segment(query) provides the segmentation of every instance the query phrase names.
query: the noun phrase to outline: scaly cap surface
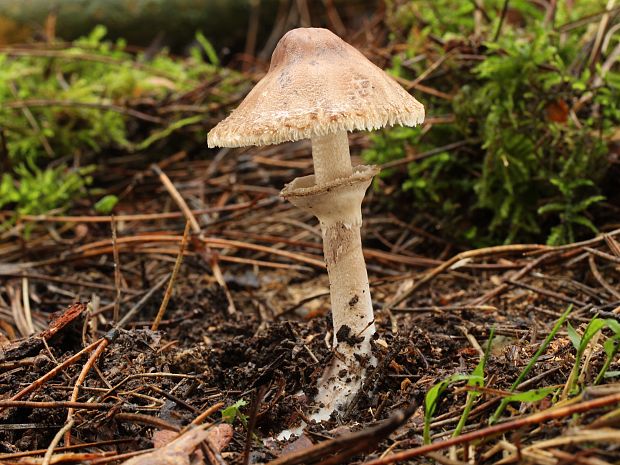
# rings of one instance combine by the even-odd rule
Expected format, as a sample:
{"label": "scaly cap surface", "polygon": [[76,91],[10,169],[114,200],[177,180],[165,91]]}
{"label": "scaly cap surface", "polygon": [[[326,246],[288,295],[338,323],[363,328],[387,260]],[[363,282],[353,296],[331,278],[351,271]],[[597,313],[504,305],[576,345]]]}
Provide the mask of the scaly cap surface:
{"label": "scaly cap surface", "polygon": [[299,140],[344,130],[372,130],[397,124],[413,127],[424,120],[424,107],[394,80],[357,50],[328,30],[319,28],[299,28],[290,31],[282,37],[273,53],[269,70],[234,111],[207,134],[209,147],[236,147],[252,145],[266,145]]}

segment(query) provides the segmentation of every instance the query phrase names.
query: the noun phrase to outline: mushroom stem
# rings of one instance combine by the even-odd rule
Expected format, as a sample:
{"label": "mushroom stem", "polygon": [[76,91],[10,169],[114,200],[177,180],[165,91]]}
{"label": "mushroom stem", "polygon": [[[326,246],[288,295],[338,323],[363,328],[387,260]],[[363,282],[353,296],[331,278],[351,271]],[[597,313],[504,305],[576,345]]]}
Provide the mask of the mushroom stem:
{"label": "mushroom stem", "polygon": [[348,403],[361,386],[366,366],[375,364],[371,348],[370,340],[375,331],[374,318],[367,273],[362,249],[360,228],[362,223],[361,205],[365,192],[378,169],[373,166],[357,166],[349,176],[320,185],[314,175],[296,179],[281,192],[283,196],[297,206],[315,215],[319,220],[323,238],[324,257],[329,277],[334,337],[333,344],[335,355],[332,363],[327,367],[319,383],[319,392],[314,401],[323,406],[312,418],[320,421],[326,419],[337,408]]}
{"label": "mushroom stem", "polygon": [[[323,374],[319,384],[319,391],[314,401],[322,407],[311,417],[315,420],[322,421],[327,419],[335,409],[348,403],[361,387],[367,366],[375,365],[370,340],[375,331],[374,318],[368,278],[361,242],[361,201],[367,186],[356,186],[361,194],[358,200],[345,195],[332,200],[338,208],[328,215],[320,215],[316,212],[319,218],[323,239],[324,255],[329,277],[334,338],[333,346],[336,353],[332,363]],[[334,197],[338,196],[339,192],[333,192]]]}
{"label": "mushroom stem", "polygon": [[349,177],[352,173],[352,168],[350,156],[347,131],[339,131],[323,136],[316,136],[311,138],[313,160],[316,180],[317,185],[321,185],[333,180]]}

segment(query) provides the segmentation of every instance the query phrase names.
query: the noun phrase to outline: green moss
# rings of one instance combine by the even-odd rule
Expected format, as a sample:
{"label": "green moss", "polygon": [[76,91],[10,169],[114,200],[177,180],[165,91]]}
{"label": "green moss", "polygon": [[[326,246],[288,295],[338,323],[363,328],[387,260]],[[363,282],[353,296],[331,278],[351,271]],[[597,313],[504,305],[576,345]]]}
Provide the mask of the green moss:
{"label": "green moss", "polygon": [[[0,195],[0,208],[10,208],[18,214],[43,213],[50,210],[65,209],[88,188],[91,179],[83,175],[86,168],[76,166],[95,162],[98,156],[111,152],[145,151],[155,144],[165,144],[177,131],[186,131],[188,140],[198,146],[204,143],[203,131],[187,131],[188,125],[198,126],[208,117],[207,104],[221,102],[239,87],[239,80],[235,73],[220,67],[212,48],[204,37],[198,36],[200,47],[194,48],[186,59],[173,58],[164,51],[154,57],[127,52],[123,40],[112,43],[105,40],[106,28],[97,27],[87,36],[76,41],[67,48],[44,48],[20,49],[0,54],[0,123],[4,144],[0,148],[0,157],[4,146],[9,157],[0,166],[4,166]],[[161,116],[156,114],[154,104],[163,106],[178,99],[210,79],[217,79],[226,95],[208,93],[189,111],[171,111]]]}
{"label": "green moss", "polygon": [[[607,159],[607,141],[620,121],[620,74],[613,67],[598,84],[594,78],[600,75],[600,63],[590,69],[587,65],[588,57],[587,24],[564,33],[545,24],[545,13],[528,2],[510,2],[510,10],[498,30],[503,2],[485,1],[479,36],[474,35],[473,2],[466,2],[453,12],[454,1],[391,2],[388,11],[394,39],[410,44],[409,49],[394,58],[392,72],[411,81],[441,59],[441,64],[431,73],[429,81],[423,83],[452,96],[451,100],[413,91],[427,107],[427,117],[453,115],[453,122],[433,125],[429,128],[396,128],[374,137],[374,145],[364,154],[369,161],[382,163],[463,141],[456,149],[408,163],[408,176],[402,184],[403,190],[411,193],[417,210],[438,216],[453,237],[473,245],[547,240],[551,244],[565,243],[596,231],[592,213],[606,196],[599,186],[611,167]],[[556,21],[576,20],[576,11],[567,11],[559,1]],[[589,0],[583,13],[604,10],[604,2]],[[608,46],[608,53],[619,42],[616,36]],[[417,53],[418,59],[408,59]]]}

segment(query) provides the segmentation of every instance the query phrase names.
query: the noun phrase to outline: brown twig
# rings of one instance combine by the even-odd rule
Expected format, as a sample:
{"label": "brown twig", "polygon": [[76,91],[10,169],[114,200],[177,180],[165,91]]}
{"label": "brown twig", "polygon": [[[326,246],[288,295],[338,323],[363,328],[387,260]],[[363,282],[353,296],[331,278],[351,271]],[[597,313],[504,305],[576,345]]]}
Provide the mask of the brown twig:
{"label": "brown twig", "polygon": [[[44,215],[24,215],[19,218],[23,221],[36,222],[86,223],[106,223],[112,221],[113,216],[109,215],[96,216],[66,216]],[[243,210],[251,208],[258,208],[271,205],[278,199],[270,197],[259,201],[254,201],[242,202],[237,204],[191,210],[193,215]],[[114,219],[119,222],[140,221],[156,221],[170,219],[176,219],[185,217],[184,212],[170,212],[166,213],[153,213],[137,214],[115,215]]]}
{"label": "brown twig", "polygon": [[114,267],[114,273],[115,295],[113,311],[113,322],[116,323],[120,320],[121,286],[121,278],[120,261],[117,240],[117,232],[116,221],[113,217],[111,221],[113,255]]}
{"label": "brown twig", "polygon": [[201,229],[199,223],[184,199],[170,179],[161,169],[157,164],[153,164],[152,169],[159,177],[162,183],[174,201],[183,213],[187,221],[190,222],[192,230],[195,234],[199,234]]}
{"label": "brown twig", "polygon": [[161,124],[165,120],[139,111],[109,103],[86,102],[66,100],[44,99],[28,99],[26,100],[15,100],[2,103],[5,108],[16,109],[20,109],[38,107],[65,107],[63,108],[79,107],[107,111],[111,111],[129,116],[149,122]]}
{"label": "brown twig", "polygon": [[[58,452],[64,452],[78,449],[95,447],[100,448],[104,446],[122,444],[139,440],[135,438],[124,438],[122,439],[85,443],[74,445],[67,447],[61,447],[54,449]],[[44,454],[48,449],[37,449],[28,451],[14,453],[0,454],[0,460],[10,460]]]}
{"label": "brown twig", "polygon": [[497,286],[480,297],[469,303],[472,305],[482,305],[501,294],[509,288],[508,280],[516,281],[522,278],[544,262],[558,254],[558,252],[554,251],[543,255],[534,260],[533,260],[520,270],[504,280]]}
{"label": "brown twig", "polygon": [[188,241],[190,222],[187,220],[182,239],[179,247],[179,251],[166,291],[155,319],[151,327],[151,331],[157,331],[166,309],[171,296],[179,269],[183,259],[183,254]]}
{"label": "brown twig", "polygon": [[[417,405],[404,412],[399,410],[389,418],[375,426],[356,432],[344,435],[319,443],[312,447],[291,453],[271,461],[266,465],[305,465],[317,462],[321,465],[332,465],[342,463],[349,457],[374,448],[380,441],[387,437],[406,421]],[[323,459],[331,454],[335,454],[324,460]]]}
{"label": "brown twig", "polygon": [[448,448],[460,444],[468,443],[509,431],[516,431],[526,426],[535,425],[551,420],[557,419],[576,414],[586,412],[620,402],[620,392],[593,400],[579,403],[563,407],[554,408],[525,417],[473,431],[456,437],[407,450],[385,457],[372,460],[363,463],[363,465],[386,465],[411,459],[415,457],[426,455],[427,453]]}
{"label": "brown twig", "polygon": [[199,415],[186,427],[182,431],[182,432],[186,431],[189,427],[193,426],[197,426],[203,423],[208,417],[212,415],[219,410],[225,405],[224,402],[218,402],[210,407]]}
{"label": "brown twig", "polygon": [[114,404],[81,402],[61,401],[49,401],[45,402],[41,401],[24,401],[0,400],[0,409],[9,408],[16,408],[49,409],[61,408],[63,409],[68,408],[92,410],[111,408]]}
{"label": "brown twig", "polygon": [[114,417],[116,420],[125,421],[153,426],[163,429],[177,432],[181,431],[179,427],[168,422],[160,418],[148,415],[136,413],[130,413],[123,412],[115,414]]}
{"label": "brown twig", "polygon": [[247,465],[249,464],[252,441],[260,406],[267,390],[267,385],[262,385],[257,390],[250,409],[250,413],[247,428],[243,454],[243,459],[242,464]]}
{"label": "brown twig", "polygon": [[[56,446],[60,441],[64,434],[68,434],[74,423],[74,419],[70,419],[57,433],[51,441],[45,454],[42,461],[42,465],[49,465],[51,461],[54,450]],[[66,446],[70,446],[70,444],[65,443]]]}
{"label": "brown twig", "polygon": [[389,169],[427,158],[443,152],[448,152],[476,142],[476,141],[463,140],[449,144],[421,153],[412,155],[396,160],[384,163],[378,166],[382,169]]}
{"label": "brown twig", "polygon": [[620,299],[620,292],[619,292],[605,280],[598,269],[596,265],[596,261],[593,254],[589,254],[588,260],[589,266],[593,276],[604,289],[611,295],[616,299]]}
{"label": "brown twig", "polygon": [[564,245],[560,246],[550,247],[546,247],[538,249],[539,250],[535,249],[525,253],[525,255],[539,255],[550,251],[561,252],[577,249],[579,249],[596,244],[606,240],[606,236],[612,237],[620,235],[620,229],[615,229],[615,230],[599,235],[594,238],[587,240]]}
{"label": "brown twig", "polygon": [[[472,250],[460,253],[443,263],[426,274],[409,289],[405,292],[389,301],[384,306],[384,310],[390,310],[410,297],[417,290],[428,283],[437,276],[456,264],[461,261],[465,261],[473,258],[477,258],[507,253],[524,252],[544,248],[547,246],[537,245],[532,245],[516,244],[514,245],[498,246]],[[471,305],[481,305],[485,302],[476,302]]]}
{"label": "brown twig", "polygon": [[[85,365],[83,366],[79,376],[75,383],[71,398],[71,402],[76,402],[79,396],[80,388],[95,362],[109,344],[110,340],[106,338],[103,338],[98,341],[98,345],[89,358]],[[64,442],[65,446],[71,446],[71,426],[73,425],[74,421],[73,417],[75,409],[70,407],[67,412],[66,427],[64,434]]]}
{"label": "brown twig", "polygon": [[[63,362],[63,363],[57,366],[28,386],[20,391],[9,399],[11,401],[19,400],[26,395],[41,387],[46,382],[54,377],[63,370],[77,361],[84,355],[92,351],[97,348],[101,341],[99,340],[94,342]],[[0,411],[4,410],[5,407],[0,407]]]}

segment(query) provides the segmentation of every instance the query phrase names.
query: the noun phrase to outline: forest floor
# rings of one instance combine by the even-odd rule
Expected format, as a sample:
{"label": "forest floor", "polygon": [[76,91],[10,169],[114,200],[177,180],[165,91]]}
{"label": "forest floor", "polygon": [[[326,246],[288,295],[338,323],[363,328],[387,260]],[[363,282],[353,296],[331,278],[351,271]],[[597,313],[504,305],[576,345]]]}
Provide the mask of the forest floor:
{"label": "forest floor", "polygon": [[[294,177],[311,173],[308,142],[256,149],[222,150],[212,159],[198,159],[181,152],[153,166],[142,156],[107,158],[99,167],[98,180],[116,191],[123,189],[116,217],[88,215],[79,204],[65,216],[24,217],[0,242],[0,327],[5,335],[0,345],[0,463],[41,464],[46,451],[53,452],[46,463],[110,463],[148,452],[141,463],[163,463],[165,453],[216,463],[388,463],[405,460],[444,463],[618,463],[620,388],[614,336],[620,309],[620,291],[616,285],[620,268],[620,244],[615,230],[586,242],[555,248],[539,245],[519,245],[464,251],[436,235],[424,220],[411,221],[407,209],[388,214],[371,188],[365,201],[363,235],[379,338],[374,346],[378,363],[355,402],[328,422],[309,426],[301,438],[284,443],[274,440],[278,432],[301,423],[317,379],[331,354],[328,282],[323,264],[320,232],[315,220],[279,198],[279,189]],[[515,394],[495,423],[488,425],[502,399]],[[351,137],[354,155],[367,140],[359,133]],[[457,437],[451,439],[465,410],[468,416]],[[422,449],[425,423],[432,445]],[[160,308],[166,309],[157,329],[152,328]],[[183,257],[175,277],[171,279],[181,249]],[[181,431],[183,441],[167,443]]]}

